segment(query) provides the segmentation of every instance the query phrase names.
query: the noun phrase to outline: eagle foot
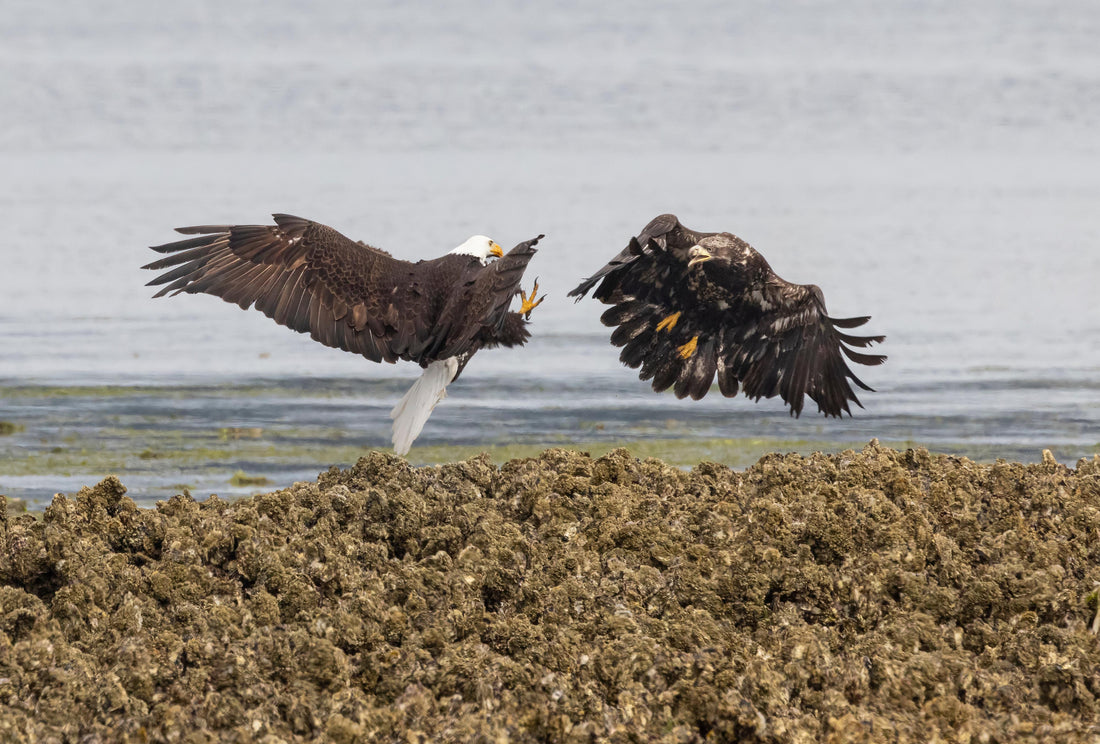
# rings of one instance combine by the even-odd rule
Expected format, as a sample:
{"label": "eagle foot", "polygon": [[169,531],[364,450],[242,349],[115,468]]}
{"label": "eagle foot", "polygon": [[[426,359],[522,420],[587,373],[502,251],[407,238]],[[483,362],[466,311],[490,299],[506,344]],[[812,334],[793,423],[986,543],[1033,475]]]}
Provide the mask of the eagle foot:
{"label": "eagle foot", "polygon": [[688,359],[696,352],[697,346],[698,336],[696,335],[688,342],[677,348],[678,355],[683,359]]}
{"label": "eagle foot", "polygon": [[538,279],[536,278],[531,292],[528,296],[521,288],[519,291],[521,297],[522,303],[518,312],[523,315],[525,319],[529,320],[530,314],[536,307],[542,303],[546,296],[544,293],[536,302],[535,298],[539,289]]}
{"label": "eagle foot", "polygon": [[681,315],[680,310],[662,319],[656,327],[656,331],[669,330],[675,327]]}

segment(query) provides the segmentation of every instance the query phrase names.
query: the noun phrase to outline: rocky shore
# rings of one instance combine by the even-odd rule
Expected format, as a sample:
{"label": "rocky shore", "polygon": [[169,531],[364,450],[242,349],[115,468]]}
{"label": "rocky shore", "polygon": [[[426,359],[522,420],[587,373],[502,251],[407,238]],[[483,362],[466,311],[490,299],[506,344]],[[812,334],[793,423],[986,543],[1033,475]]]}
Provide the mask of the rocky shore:
{"label": "rocky shore", "polygon": [[436,467],[412,468],[403,460],[375,451],[347,471],[330,470],[313,482],[231,503],[182,495],[146,510],[135,506],[116,477],[53,502],[44,515],[0,516],[0,740],[36,742],[427,742],[431,741],[650,742],[740,741],[757,742],[1094,741],[1100,734],[1100,457],[1066,468],[1047,455],[1041,464],[982,464],[919,450],[897,451],[872,443],[862,450],[830,455],[768,455],[743,473],[705,462],[687,472],[619,449],[599,459],[559,449],[496,466],[486,457]]}

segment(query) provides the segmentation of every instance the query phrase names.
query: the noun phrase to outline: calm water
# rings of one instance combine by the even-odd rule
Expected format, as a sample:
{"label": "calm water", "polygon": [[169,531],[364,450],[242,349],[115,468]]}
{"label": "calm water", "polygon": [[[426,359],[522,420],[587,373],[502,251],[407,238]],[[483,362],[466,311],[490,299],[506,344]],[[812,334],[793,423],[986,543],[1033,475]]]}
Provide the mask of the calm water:
{"label": "calm water", "polygon": [[[147,450],[145,440],[190,432],[254,426],[272,446],[267,456],[230,457],[164,472],[154,457],[111,463],[140,500],[166,495],[176,483],[225,494],[231,472],[266,473],[277,486],[388,443],[388,410],[418,370],[371,363],[314,343],[208,296],[152,301],[140,265],[184,223],[265,221],[274,210],[306,215],[407,258],[436,256],[477,232],[509,245],[545,232],[544,248],[530,268],[551,296],[535,314],[535,341],[523,351],[480,354],[435,413],[417,444],[752,438],[839,447],[876,437],[979,457],[1036,460],[1047,446],[1064,462],[1096,453],[1100,435],[1100,49],[1100,6],[1083,0],[1054,6],[992,1],[961,4],[796,3],[560,4],[534,12],[487,3],[450,4],[424,15],[410,4],[344,3],[167,4],[91,3],[75,8],[10,3],[0,30],[0,259],[0,418],[23,428],[0,441],[0,492],[40,500],[97,480],[106,466],[94,457],[50,465],[49,453]],[[780,405],[709,397],[698,404],[655,395],[616,359],[592,300],[574,304],[564,294],[663,210],[700,229],[730,229],[748,240],[789,280],[819,284],[834,315],[873,314],[868,331],[887,334],[888,363],[862,376],[877,389],[852,420],[789,419]],[[278,458],[279,443],[292,442],[309,454]]]}

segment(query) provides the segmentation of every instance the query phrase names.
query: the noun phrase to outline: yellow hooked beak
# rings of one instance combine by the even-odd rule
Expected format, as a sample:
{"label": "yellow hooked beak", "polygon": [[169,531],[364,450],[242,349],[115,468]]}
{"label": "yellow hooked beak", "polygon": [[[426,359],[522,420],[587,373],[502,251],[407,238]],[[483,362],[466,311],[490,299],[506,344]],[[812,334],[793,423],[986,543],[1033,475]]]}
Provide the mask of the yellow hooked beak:
{"label": "yellow hooked beak", "polygon": [[712,259],[713,257],[708,251],[700,246],[696,245],[691,248],[688,253],[691,258],[688,264],[689,269],[695,265]]}
{"label": "yellow hooked beak", "polygon": [[494,242],[491,245],[490,254],[499,258],[503,256],[503,251],[500,245]]}

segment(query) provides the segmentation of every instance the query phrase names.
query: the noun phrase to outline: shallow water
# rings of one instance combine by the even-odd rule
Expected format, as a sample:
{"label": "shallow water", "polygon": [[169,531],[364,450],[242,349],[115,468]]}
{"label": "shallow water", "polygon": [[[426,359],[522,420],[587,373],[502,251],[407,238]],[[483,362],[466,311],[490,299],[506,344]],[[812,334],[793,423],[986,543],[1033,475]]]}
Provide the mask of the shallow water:
{"label": "shallow water", "polygon": [[[150,300],[147,245],[170,241],[177,224],[263,221],[274,210],[303,214],[408,258],[437,255],[477,231],[508,245],[547,233],[527,281],[538,275],[550,298],[534,314],[535,341],[522,351],[479,354],[432,417],[417,445],[676,440],[764,440],[838,448],[873,437],[985,458],[1036,460],[1047,446],[1064,462],[1096,452],[1100,434],[1100,172],[1095,168],[1100,120],[1100,10],[1087,1],[1040,9],[1023,2],[894,7],[839,2],[789,5],[707,3],[676,10],[656,4],[565,5],[535,15],[476,3],[439,9],[429,18],[404,5],[325,4],[305,16],[287,4],[134,8],[120,3],[67,9],[22,5],[8,13],[0,37],[0,192],[5,238],[0,247],[0,419],[24,428],[0,439],[0,492],[40,500],[117,471],[141,499],[180,484],[226,494],[228,475],[240,469],[283,484],[387,443],[388,411],[417,371],[406,366],[371,365],[205,296]],[[851,420],[790,419],[779,404],[709,396],[698,404],[655,395],[618,361],[591,299],[574,305],[564,295],[661,211],[674,211],[693,228],[732,230],[756,245],[784,278],[821,285],[834,315],[872,314],[868,331],[887,334],[888,363],[861,376],[875,388]],[[217,454],[217,462],[180,461],[179,471],[165,472],[159,457],[137,460],[146,438]],[[217,431],[261,427],[268,445],[238,459]],[[53,449],[129,453],[117,460],[34,459]]]}

